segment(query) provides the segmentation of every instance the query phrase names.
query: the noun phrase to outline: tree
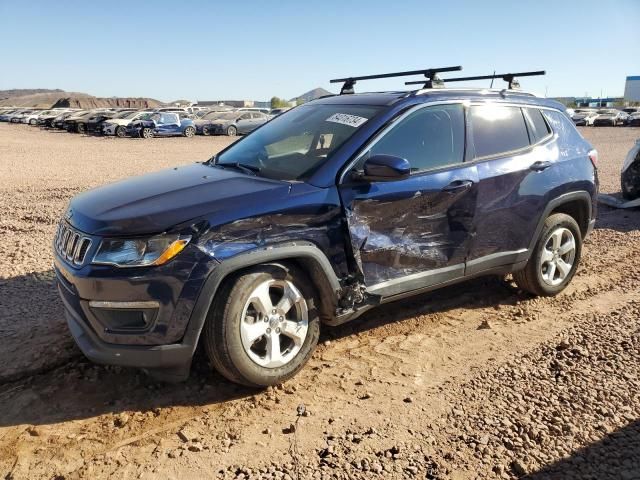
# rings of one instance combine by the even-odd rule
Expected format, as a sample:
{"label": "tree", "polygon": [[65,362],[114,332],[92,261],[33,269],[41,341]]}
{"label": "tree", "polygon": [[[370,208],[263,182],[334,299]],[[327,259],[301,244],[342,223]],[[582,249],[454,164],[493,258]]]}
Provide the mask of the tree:
{"label": "tree", "polygon": [[305,103],[304,99],[302,97],[298,97],[296,100],[296,106],[303,105],[301,104]]}
{"label": "tree", "polygon": [[270,102],[271,104],[271,108],[281,108],[288,107],[289,105],[287,101],[276,96],[272,97]]}

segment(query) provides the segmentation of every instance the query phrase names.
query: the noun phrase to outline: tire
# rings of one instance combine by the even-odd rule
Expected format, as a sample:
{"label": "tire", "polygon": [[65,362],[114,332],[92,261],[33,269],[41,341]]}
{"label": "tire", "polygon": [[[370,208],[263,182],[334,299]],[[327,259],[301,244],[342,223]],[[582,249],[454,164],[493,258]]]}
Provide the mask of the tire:
{"label": "tire", "polygon": [[83,134],[86,132],[86,126],[82,123],[78,123],[76,127],[78,133]]}
{"label": "tire", "polygon": [[[517,285],[522,289],[538,296],[554,296],[564,290],[574,276],[580,261],[582,245],[582,237],[580,229],[574,218],[561,212],[549,216],[545,221],[540,236],[524,269],[513,274]],[[571,238],[573,242],[573,248],[571,248]]]}
{"label": "tire", "polygon": [[209,126],[205,125],[202,128],[202,135],[207,136],[211,135],[211,131]]}
{"label": "tire", "polygon": [[190,126],[188,127],[186,127],[184,131],[184,136],[190,138],[194,136],[196,132],[196,130],[194,127]]}
{"label": "tire", "polygon": [[29,122],[29,123],[31,126],[35,126],[37,122],[35,119],[31,119]]}
{"label": "tire", "polygon": [[640,153],[629,167],[621,174],[621,190],[623,198],[629,200],[640,198]]}
{"label": "tire", "polygon": [[123,138],[126,137],[126,130],[124,126],[117,126],[115,130],[115,136],[119,138]]}
{"label": "tire", "polygon": [[[279,384],[294,376],[308,361],[317,345],[320,329],[320,321],[316,306],[318,301],[316,292],[307,276],[296,268],[282,265],[269,264],[256,266],[226,282],[216,296],[209,311],[203,333],[205,351],[216,370],[229,380],[247,386],[259,388]],[[279,303],[286,296],[289,300],[289,309],[277,310]],[[277,349],[269,350],[277,345]]]}
{"label": "tire", "polygon": [[237,134],[237,128],[234,126],[232,125],[228,127],[226,132],[227,136],[236,136]]}
{"label": "tire", "polygon": [[147,139],[153,137],[153,131],[150,129],[152,128],[144,127],[140,132],[140,137]]}

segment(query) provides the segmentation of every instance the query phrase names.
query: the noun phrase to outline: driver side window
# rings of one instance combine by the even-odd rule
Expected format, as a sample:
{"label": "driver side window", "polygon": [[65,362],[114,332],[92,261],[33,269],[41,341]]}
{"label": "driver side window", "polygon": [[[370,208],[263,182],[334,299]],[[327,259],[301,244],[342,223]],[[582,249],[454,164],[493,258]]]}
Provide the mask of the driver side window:
{"label": "driver side window", "polygon": [[462,104],[447,104],[425,107],[410,114],[382,136],[368,151],[361,162],[357,166],[361,169],[365,159],[377,154],[385,154],[400,157],[409,161],[412,172],[416,172],[435,169],[463,162],[465,139],[465,131],[464,108]]}

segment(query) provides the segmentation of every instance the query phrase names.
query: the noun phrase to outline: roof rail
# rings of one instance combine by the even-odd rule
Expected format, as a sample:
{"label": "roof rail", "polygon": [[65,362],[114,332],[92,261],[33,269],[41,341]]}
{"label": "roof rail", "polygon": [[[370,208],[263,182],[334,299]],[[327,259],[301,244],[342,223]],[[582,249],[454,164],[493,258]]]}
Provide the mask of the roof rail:
{"label": "roof rail", "polygon": [[442,88],[442,80],[438,78],[437,73],[443,72],[458,71],[462,70],[462,66],[454,66],[452,67],[447,67],[433,68],[418,70],[398,72],[380,74],[334,79],[330,80],[330,83],[343,83],[340,94],[354,94],[354,86],[357,81],[405,76],[418,75],[425,75],[425,80],[417,83],[424,83],[430,85],[428,88]]}
{"label": "roof rail", "polygon": [[[493,80],[497,78],[500,78],[508,83],[508,90],[520,89],[520,85],[516,77],[535,76],[545,75],[546,71],[542,70],[540,71],[534,71],[514,73],[497,74],[477,76],[446,78],[441,80],[443,82],[452,82],[467,81],[489,79]],[[411,81],[409,82],[405,82],[405,85],[425,84],[422,88],[432,88],[422,81]]]}

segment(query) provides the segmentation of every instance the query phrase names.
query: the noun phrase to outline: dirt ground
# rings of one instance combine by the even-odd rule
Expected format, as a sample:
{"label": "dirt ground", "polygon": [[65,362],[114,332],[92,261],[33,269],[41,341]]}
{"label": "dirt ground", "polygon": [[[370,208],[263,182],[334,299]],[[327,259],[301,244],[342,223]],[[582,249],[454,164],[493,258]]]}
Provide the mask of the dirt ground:
{"label": "dirt ground", "polygon": [[[135,174],[206,159],[230,142],[225,136],[147,140],[99,138],[44,131],[20,125],[0,124],[0,445],[0,479],[148,478],[406,478],[453,479],[526,477],[535,479],[578,478],[640,479],[640,212],[600,207],[595,231],[586,242],[581,267],[569,288],[556,298],[532,298],[501,279],[483,278],[381,307],[342,327],[324,329],[319,348],[303,372],[281,387],[255,391],[230,384],[210,369],[205,358],[197,358],[189,381],[172,386],[155,382],[136,370],[93,365],[84,359],[68,334],[53,283],[50,246],[56,224],[69,198],[80,191]],[[582,128],[581,132],[599,150],[601,192],[619,192],[619,169],[640,128]]]}

